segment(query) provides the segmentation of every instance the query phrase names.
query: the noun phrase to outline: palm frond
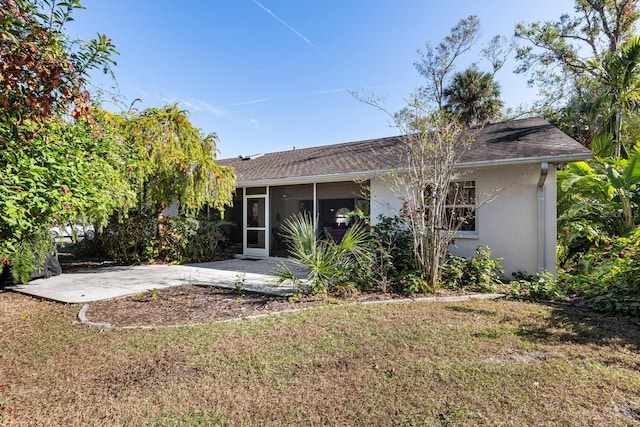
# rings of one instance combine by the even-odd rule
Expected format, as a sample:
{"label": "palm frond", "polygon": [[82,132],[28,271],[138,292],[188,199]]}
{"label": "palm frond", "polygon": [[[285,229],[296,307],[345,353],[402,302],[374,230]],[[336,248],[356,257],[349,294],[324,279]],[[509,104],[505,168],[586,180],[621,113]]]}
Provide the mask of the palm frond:
{"label": "palm frond", "polygon": [[[290,245],[289,253],[291,261],[308,271],[308,281],[313,291],[317,293],[326,293],[336,284],[344,282],[357,266],[362,265],[364,259],[368,259],[367,247],[368,231],[364,225],[358,224],[351,227],[345,234],[341,242],[337,243],[331,240],[316,240],[317,228],[313,223],[311,216],[307,214],[298,214],[287,219],[283,225],[282,231]],[[283,277],[289,273],[283,270]]]}

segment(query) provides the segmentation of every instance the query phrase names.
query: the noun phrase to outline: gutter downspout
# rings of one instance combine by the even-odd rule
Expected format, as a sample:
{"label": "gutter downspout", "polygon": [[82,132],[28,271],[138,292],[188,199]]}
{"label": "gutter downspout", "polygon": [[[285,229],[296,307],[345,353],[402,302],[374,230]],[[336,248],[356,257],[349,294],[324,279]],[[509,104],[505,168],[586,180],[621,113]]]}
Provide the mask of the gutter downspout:
{"label": "gutter downspout", "polygon": [[545,220],[546,212],[546,203],[544,191],[544,187],[546,180],[549,166],[548,162],[542,162],[540,165],[540,175],[537,187],[537,271],[542,272],[547,271],[546,260],[546,218]]}

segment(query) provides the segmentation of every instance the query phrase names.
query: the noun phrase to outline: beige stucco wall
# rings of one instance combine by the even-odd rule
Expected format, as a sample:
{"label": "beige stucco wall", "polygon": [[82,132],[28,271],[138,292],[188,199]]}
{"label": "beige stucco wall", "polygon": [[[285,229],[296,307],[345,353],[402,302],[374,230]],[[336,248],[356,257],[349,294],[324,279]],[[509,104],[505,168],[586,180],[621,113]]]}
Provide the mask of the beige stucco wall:
{"label": "beige stucco wall", "polygon": [[[540,174],[540,164],[491,167],[465,171],[461,174],[461,179],[476,181],[476,195],[480,206],[476,217],[477,230],[475,235],[456,238],[455,243],[450,249],[453,253],[463,256],[473,256],[478,245],[491,247],[493,257],[503,257],[502,265],[505,271],[504,276],[509,279],[514,271],[523,271],[532,274],[539,270],[539,265],[555,275],[556,243],[556,180],[555,167],[550,165],[544,188],[544,231],[542,238],[538,234],[538,194],[537,187]],[[371,217],[374,224],[379,214],[391,216],[398,213],[402,204],[380,178],[371,180]],[[544,260],[538,260],[538,240],[543,240]]]}

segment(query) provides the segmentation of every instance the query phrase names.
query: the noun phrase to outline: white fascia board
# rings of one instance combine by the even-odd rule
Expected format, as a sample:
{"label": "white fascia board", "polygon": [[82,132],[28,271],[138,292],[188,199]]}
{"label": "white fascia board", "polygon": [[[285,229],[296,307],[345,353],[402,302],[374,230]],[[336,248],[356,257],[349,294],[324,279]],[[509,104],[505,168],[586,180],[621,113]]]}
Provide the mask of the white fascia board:
{"label": "white fascia board", "polygon": [[495,160],[472,162],[467,162],[458,164],[454,167],[458,169],[463,168],[482,167],[505,166],[527,164],[535,164],[545,162],[553,164],[592,160],[592,155],[589,153],[577,153],[577,154],[554,156],[530,157],[499,160]]}
{"label": "white fascia board", "polygon": [[359,171],[355,172],[323,175],[303,176],[279,178],[254,180],[238,180],[236,186],[240,188],[243,187],[290,185],[333,182],[347,181],[366,180],[373,176],[384,174],[389,171]]}

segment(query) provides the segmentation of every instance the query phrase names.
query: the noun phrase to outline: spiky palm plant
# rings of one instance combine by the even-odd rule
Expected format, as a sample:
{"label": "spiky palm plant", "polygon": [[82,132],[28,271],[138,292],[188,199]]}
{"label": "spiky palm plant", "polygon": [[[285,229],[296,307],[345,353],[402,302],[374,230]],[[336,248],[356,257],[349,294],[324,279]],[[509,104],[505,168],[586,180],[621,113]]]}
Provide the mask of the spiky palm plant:
{"label": "spiky palm plant", "polygon": [[[292,262],[308,271],[307,280],[309,290],[317,294],[326,294],[339,285],[351,282],[359,270],[371,257],[367,244],[368,230],[358,222],[348,229],[341,241],[337,243],[332,240],[318,240],[318,229],[309,213],[300,213],[289,218],[283,223],[282,232],[289,243],[289,254]],[[288,280],[298,281],[293,273],[286,265],[282,265],[277,274],[279,284]]]}

